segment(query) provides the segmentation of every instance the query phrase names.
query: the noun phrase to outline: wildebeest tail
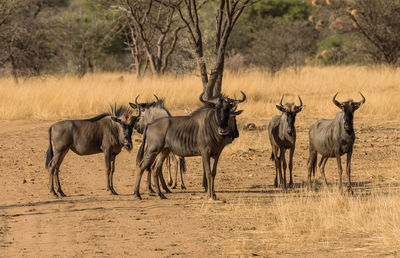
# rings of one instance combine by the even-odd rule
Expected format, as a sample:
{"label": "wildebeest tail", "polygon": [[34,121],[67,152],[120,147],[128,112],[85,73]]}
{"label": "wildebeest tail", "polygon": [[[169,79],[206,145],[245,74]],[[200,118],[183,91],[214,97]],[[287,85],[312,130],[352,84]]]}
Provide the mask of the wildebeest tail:
{"label": "wildebeest tail", "polygon": [[186,171],[186,163],[184,157],[179,157],[179,162],[181,171],[183,171],[183,173],[186,173],[187,169]]}
{"label": "wildebeest tail", "polygon": [[51,141],[51,126],[49,129],[49,145],[48,149],[46,153],[46,161],[45,166],[47,169],[54,155]]}
{"label": "wildebeest tail", "polygon": [[144,150],[146,142],[147,132],[147,127],[146,125],[143,135],[143,139],[141,145],[137,154],[137,156],[136,163],[138,167],[139,165],[143,159],[144,154]]}

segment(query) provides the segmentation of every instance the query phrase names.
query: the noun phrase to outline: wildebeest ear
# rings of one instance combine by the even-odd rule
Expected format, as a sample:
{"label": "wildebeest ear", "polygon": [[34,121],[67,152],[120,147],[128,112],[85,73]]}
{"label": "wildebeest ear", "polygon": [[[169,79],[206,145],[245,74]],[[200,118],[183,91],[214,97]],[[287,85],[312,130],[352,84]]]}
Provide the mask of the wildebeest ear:
{"label": "wildebeest ear", "polygon": [[296,106],[296,108],[295,112],[297,113],[303,110],[306,106],[307,105],[304,105],[300,106]]}
{"label": "wildebeest ear", "polygon": [[236,116],[240,115],[243,111],[244,110],[241,110],[234,112],[229,115],[231,116]]}
{"label": "wildebeest ear", "polygon": [[114,122],[121,123],[122,123],[121,119],[120,119],[116,117],[112,116],[111,118]]}
{"label": "wildebeest ear", "polygon": [[129,104],[133,109],[137,109],[138,107],[136,104],[129,102]]}
{"label": "wildebeest ear", "polygon": [[276,105],[276,107],[279,111],[284,112],[286,112],[286,110],[283,106],[279,105]]}

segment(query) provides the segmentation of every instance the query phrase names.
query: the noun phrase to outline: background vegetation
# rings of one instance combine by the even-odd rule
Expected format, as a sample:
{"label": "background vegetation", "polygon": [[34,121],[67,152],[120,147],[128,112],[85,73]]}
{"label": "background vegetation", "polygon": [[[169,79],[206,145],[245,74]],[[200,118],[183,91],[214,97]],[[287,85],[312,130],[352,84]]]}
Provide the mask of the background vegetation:
{"label": "background vegetation", "polygon": [[[191,46],[190,35],[180,19],[177,11],[172,11],[158,1],[154,1],[152,11],[146,16],[146,1],[64,0],[0,0],[0,75],[7,76],[12,75],[16,81],[20,78],[50,74],[62,75],[75,74],[81,77],[89,72],[111,72],[115,71],[133,73],[138,77],[148,74],[197,74],[197,57]],[[261,0],[248,4],[232,30],[225,54],[225,66],[233,71],[257,67],[274,74],[284,68],[290,67],[297,71],[304,65],[375,64],[385,63],[394,66],[399,65],[400,47],[400,1],[396,0]],[[215,19],[219,1],[209,0],[199,8],[200,27],[202,34],[204,53],[201,59],[206,61],[213,58],[215,45]],[[139,22],[142,27],[143,33],[137,30]],[[133,22],[136,16],[138,23]]]}

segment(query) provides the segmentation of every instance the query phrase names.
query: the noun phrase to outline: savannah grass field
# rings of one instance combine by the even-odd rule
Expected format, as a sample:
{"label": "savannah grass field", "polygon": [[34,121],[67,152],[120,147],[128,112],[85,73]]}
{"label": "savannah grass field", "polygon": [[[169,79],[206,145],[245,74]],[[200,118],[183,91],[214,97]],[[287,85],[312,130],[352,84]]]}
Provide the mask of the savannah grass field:
{"label": "savannah grass field", "polygon": [[[140,102],[153,100],[153,94],[164,97],[171,114],[183,115],[185,109],[195,110],[200,104],[198,98],[202,88],[199,77],[189,75],[181,77],[170,76],[137,78],[130,74],[93,74],[80,79],[69,76],[58,78],[29,79],[17,85],[11,79],[0,79],[0,171],[2,178],[0,185],[0,252],[10,257],[25,255],[32,256],[136,256],[140,257],[179,256],[195,257],[214,256],[340,256],[398,256],[400,252],[400,118],[400,69],[384,67],[306,67],[299,72],[285,71],[272,77],[260,70],[224,74],[223,92],[230,96],[240,96],[240,89],[246,93],[247,101],[238,107],[245,111],[238,118],[240,137],[223,150],[216,178],[216,190],[219,201],[209,202],[201,188],[201,165],[199,157],[187,159],[188,171],[185,175],[187,190],[173,190],[166,200],[159,200],[154,196],[149,196],[143,186],[144,201],[137,201],[131,195],[135,178],[134,161],[141,137],[135,133],[133,137],[137,144],[131,154],[125,151],[117,157],[115,183],[119,196],[108,196],[106,192],[102,155],[79,157],[69,152],[61,168],[60,177],[68,198],[54,199],[47,192],[48,177],[43,165],[48,142],[47,129],[54,121],[72,118],[86,118],[108,110],[111,103],[126,104],[140,94]],[[366,103],[355,113],[354,124],[357,137],[352,162],[352,177],[355,193],[354,197],[337,191],[338,174],[335,160],[329,159],[326,169],[330,190],[322,188],[320,174],[316,173],[315,191],[309,193],[305,188],[308,152],[308,127],[319,118],[333,118],[339,110],[330,100],[337,91],[340,102],[351,98],[359,102],[361,91],[366,98]],[[275,107],[283,93],[286,101],[299,103],[296,95],[300,95],[306,108],[296,118],[297,142],[294,163],[295,188],[285,194],[273,187],[274,167],[269,159],[271,150],[265,129],[271,117],[279,113]],[[246,130],[247,123],[255,123],[256,130]]]}

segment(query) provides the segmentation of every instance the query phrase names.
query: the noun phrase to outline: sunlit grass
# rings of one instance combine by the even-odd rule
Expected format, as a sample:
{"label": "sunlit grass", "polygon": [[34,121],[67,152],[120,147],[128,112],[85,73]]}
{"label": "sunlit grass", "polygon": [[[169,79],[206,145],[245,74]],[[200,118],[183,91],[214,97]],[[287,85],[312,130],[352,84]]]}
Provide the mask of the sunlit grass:
{"label": "sunlit grass", "polygon": [[[149,101],[154,99],[153,94],[166,98],[166,106],[171,110],[182,110],[186,108],[194,109],[200,105],[198,98],[202,90],[202,86],[199,77],[191,75],[180,77],[169,75],[161,77],[149,77],[138,79],[133,74],[104,73],[88,75],[81,79],[71,76],[59,78],[51,77],[39,79],[29,79],[16,85],[11,78],[0,79],[0,120],[52,120],[83,117],[103,112],[108,109],[110,104],[117,103],[126,104],[140,94],[140,101]],[[400,73],[399,69],[384,67],[367,67],[349,66],[347,67],[307,67],[296,73],[290,70],[284,71],[272,77],[268,73],[260,71],[245,71],[237,73],[225,73],[224,77],[223,92],[231,96],[235,95],[239,98],[241,89],[246,93],[248,100],[239,107],[245,111],[241,117],[253,117],[260,118],[269,117],[276,114],[276,105],[283,93],[286,97],[284,101],[294,101],[298,102],[297,95],[300,95],[306,107],[303,114],[308,117],[331,117],[339,110],[331,102],[332,96],[339,90],[338,100],[345,100],[352,98],[357,101],[361,98],[357,92],[362,92],[367,100],[363,108],[356,115],[380,117],[387,119],[393,119],[397,118],[400,108],[397,103],[400,98]]]}

